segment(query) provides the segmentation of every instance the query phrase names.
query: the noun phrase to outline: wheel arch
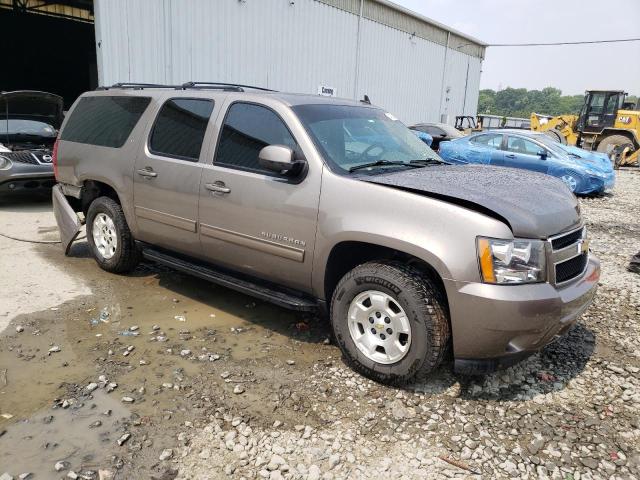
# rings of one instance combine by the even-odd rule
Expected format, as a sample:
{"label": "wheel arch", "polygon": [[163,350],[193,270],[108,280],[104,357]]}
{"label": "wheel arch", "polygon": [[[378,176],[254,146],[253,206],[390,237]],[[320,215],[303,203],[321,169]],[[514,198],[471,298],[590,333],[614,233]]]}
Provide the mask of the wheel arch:
{"label": "wheel arch", "polygon": [[104,196],[109,197],[119,204],[122,208],[128,225],[134,236],[137,234],[137,224],[135,221],[135,217],[132,204],[133,199],[132,195],[121,194],[114,184],[107,179],[101,178],[87,178],[82,181],[81,193],[79,204],[80,210],[86,215],[90,205],[97,197]]}
{"label": "wheel arch", "polygon": [[357,266],[374,260],[398,260],[413,265],[435,282],[442,294],[448,311],[448,305],[447,294],[441,273],[432,263],[411,253],[395,248],[376,243],[353,240],[343,240],[333,246],[327,258],[322,280],[322,297],[329,303],[334,290],[341,278],[348,272]]}
{"label": "wheel arch", "polygon": [[82,211],[86,216],[90,204],[97,198],[103,196],[109,197],[121,205],[123,204],[116,190],[113,186],[106,182],[98,180],[84,180],[81,192],[81,205]]}

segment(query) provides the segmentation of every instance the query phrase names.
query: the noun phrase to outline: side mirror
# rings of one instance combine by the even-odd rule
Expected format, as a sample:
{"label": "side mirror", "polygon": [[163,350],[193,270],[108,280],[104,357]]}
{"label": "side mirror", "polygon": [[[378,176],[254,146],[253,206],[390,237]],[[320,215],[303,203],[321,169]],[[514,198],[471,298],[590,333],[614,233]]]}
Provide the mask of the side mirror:
{"label": "side mirror", "polygon": [[268,145],[259,151],[259,164],[263,167],[269,170],[280,173],[287,172],[292,172],[299,169],[302,160],[296,160],[294,152],[291,148],[281,145]]}
{"label": "side mirror", "polygon": [[548,155],[547,151],[543,149],[543,150],[538,151],[538,155],[542,160],[546,160],[548,156]]}

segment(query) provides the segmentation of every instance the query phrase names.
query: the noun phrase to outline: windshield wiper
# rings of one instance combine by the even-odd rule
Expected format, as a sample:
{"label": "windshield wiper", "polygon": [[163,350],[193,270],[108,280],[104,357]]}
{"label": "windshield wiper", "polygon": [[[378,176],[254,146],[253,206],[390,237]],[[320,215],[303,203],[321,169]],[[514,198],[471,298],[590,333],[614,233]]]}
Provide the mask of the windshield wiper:
{"label": "windshield wiper", "polygon": [[449,163],[444,161],[432,158],[426,158],[428,159],[415,160],[411,160],[410,164],[423,166],[426,165],[444,164],[448,164]]}
{"label": "windshield wiper", "polygon": [[366,168],[381,166],[387,166],[391,165],[404,166],[412,168],[419,168],[424,165],[420,165],[412,163],[407,163],[400,161],[379,160],[377,161],[363,164],[354,166],[348,169],[350,173],[354,171]]}

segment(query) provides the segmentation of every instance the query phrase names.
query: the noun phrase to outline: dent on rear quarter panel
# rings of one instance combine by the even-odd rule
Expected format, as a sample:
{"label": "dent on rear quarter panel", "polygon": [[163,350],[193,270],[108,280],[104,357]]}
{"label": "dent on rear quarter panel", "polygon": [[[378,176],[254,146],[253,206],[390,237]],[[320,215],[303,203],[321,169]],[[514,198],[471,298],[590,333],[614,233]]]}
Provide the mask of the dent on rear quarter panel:
{"label": "dent on rear quarter panel", "polygon": [[[118,91],[117,96],[150,96],[151,101],[133,129],[123,146],[119,148],[114,148],[64,141],[59,141],[59,181],[81,186],[88,180],[98,181],[107,184],[117,192],[127,223],[134,237],[138,234],[137,221],[134,213],[133,180],[136,157],[146,145],[146,135],[151,121],[155,116],[160,104],[166,93],[151,92],[147,95],[133,95],[127,91]],[[91,96],[108,96],[114,94],[107,92],[91,92]],[[71,109],[65,121],[74,113]]]}

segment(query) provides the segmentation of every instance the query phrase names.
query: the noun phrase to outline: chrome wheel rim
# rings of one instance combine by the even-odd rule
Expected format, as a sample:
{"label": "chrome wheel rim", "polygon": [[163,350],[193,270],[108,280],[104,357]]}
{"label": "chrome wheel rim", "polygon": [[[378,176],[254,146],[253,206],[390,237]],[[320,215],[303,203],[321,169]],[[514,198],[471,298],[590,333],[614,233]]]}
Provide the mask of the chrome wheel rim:
{"label": "chrome wheel rim", "polygon": [[92,235],[94,242],[96,248],[102,257],[107,260],[111,258],[115,255],[117,247],[117,232],[113,221],[109,216],[104,213],[98,213],[93,221],[92,230]]}
{"label": "chrome wheel rim", "polygon": [[569,188],[573,193],[576,189],[577,185],[577,181],[573,176],[569,175],[564,175],[563,177],[562,175],[562,180]]}
{"label": "chrome wheel rim", "polygon": [[396,299],[386,293],[369,289],[359,294],[352,300],[348,312],[348,325],[351,338],[358,349],[366,358],[381,364],[390,364],[398,362],[405,357],[409,350],[411,343],[411,324],[404,310]]}

